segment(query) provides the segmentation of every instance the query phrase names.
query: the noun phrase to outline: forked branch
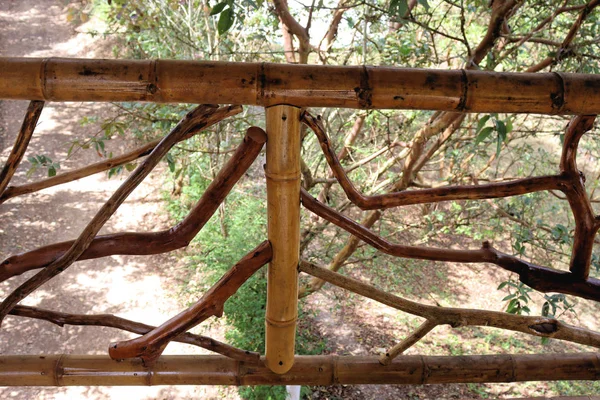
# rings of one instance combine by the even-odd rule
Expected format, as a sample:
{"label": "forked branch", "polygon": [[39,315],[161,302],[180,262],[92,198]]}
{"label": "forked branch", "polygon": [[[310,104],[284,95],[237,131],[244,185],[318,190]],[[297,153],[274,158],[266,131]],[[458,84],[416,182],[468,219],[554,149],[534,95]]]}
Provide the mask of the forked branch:
{"label": "forked branch", "polygon": [[[47,321],[61,327],[65,325],[90,326],[101,326],[119,329],[143,335],[156,328],[155,327],[108,314],[96,315],[71,314],[26,306],[16,305],[11,311],[10,315],[22,317],[38,319]],[[185,332],[172,340],[200,347],[236,360],[251,362],[257,362],[261,359],[259,353],[242,350],[208,337]]]}
{"label": "forked branch", "polygon": [[[22,195],[31,193],[54,186],[66,183],[86,177],[130,162],[147,155],[159,144],[160,138],[125,154],[110,159],[86,166],[82,168],[57,175],[40,181],[17,186],[9,186],[4,193],[0,189],[0,204],[11,198]],[[217,106],[208,105],[204,105],[204,116],[199,119],[196,127],[181,139],[181,142],[196,134],[200,131],[217,123],[242,111],[242,107],[237,105],[233,105],[217,108]]]}
{"label": "forked branch", "polygon": [[67,251],[45,268],[14,290],[0,305],[0,323],[9,312],[22,300],[39,287],[66,269],[82,255],[92,242],[99,231],[118,208],[133,191],[154,168],[170,149],[188,133],[196,128],[204,113],[204,107],[200,106],[187,114],[173,130],[156,147],[144,162],[139,165],[136,169],[102,207]]}
{"label": "forked branch", "polygon": [[196,304],[144,335],[135,339],[112,344],[109,349],[110,358],[119,359],[141,357],[145,364],[152,364],[160,355],[168,343],[175,338],[208,318],[212,316],[222,316],[224,302],[237,291],[241,285],[272,258],[272,250],[269,242],[265,241],[245,256],[226,273]]}
{"label": "forked branch", "polygon": [[347,176],[330,144],[321,120],[304,111],[302,120],[315,132],[326,159],[334,174],[350,201],[363,209],[382,209],[400,206],[454,200],[470,200],[489,199],[519,195],[539,191],[560,190],[566,195],[575,219],[576,226],[570,266],[571,274],[549,268],[537,266],[500,252],[487,245],[480,250],[452,250],[394,245],[376,236],[366,229],[312,198],[306,191],[302,191],[302,198],[307,208],[326,219],[334,223],[382,251],[395,256],[441,261],[470,262],[490,262],[509,270],[520,274],[521,281],[540,291],[556,291],[599,300],[598,281],[588,278],[595,235],[600,226],[585,189],[585,177],[577,170],[576,155],[579,141],[583,134],[592,128],[596,115],[577,116],[572,119],[568,126],[564,142],[560,165],[560,173],[556,175],[527,178],[504,182],[476,185],[450,186],[410,191],[402,191],[372,196],[365,196],[357,190]]}
{"label": "forked branch", "polygon": [[[266,140],[266,133],[261,129],[254,126],[248,129],[243,142],[219,172],[196,205],[185,219],[175,226],[163,231],[143,233],[126,232],[99,236],[95,238],[90,245],[81,255],[78,260],[98,258],[116,254],[143,255],[157,254],[171,251],[188,245],[214,213],[233,187],[248,169],[260,152]],[[46,246],[21,254],[13,256],[3,261],[0,265],[0,282],[30,270],[44,267],[60,257],[73,245],[74,241],[67,241]]]}
{"label": "forked branch", "polygon": [[380,290],[372,286],[305,261],[300,261],[299,270],[333,284],[407,313],[427,319],[428,323],[422,325],[418,332],[408,339],[405,344],[399,346],[399,350],[405,350],[416,342],[435,326],[447,324],[454,328],[465,326],[487,326],[524,333],[537,336],[558,339],[600,348],[600,333],[566,324],[553,318],[533,316],[526,316],[483,310],[441,307],[426,305],[411,301]]}

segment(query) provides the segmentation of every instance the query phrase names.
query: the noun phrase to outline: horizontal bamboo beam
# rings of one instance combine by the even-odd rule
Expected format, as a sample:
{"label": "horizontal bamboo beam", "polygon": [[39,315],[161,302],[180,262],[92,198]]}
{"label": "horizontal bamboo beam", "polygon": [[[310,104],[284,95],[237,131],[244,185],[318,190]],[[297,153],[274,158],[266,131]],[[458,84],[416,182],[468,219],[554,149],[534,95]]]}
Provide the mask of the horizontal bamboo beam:
{"label": "horizontal bamboo beam", "polygon": [[145,367],[140,359],[115,361],[106,356],[96,355],[50,355],[40,356],[14,355],[0,356],[0,386],[48,386],[197,385],[320,385],[343,384],[427,384],[573,380],[597,380],[600,376],[600,356],[596,353],[575,354],[509,355],[483,355],[454,357],[444,356],[400,356],[388,365],[381,365],[376,357],[354,356],[297,356],[294,365],[290,371],[284,374],[273,373],[264,365],[247,363],[220,356],[161,356],[152,367]]}
{"label": "horizontal bamboo beam", "polygon": [[0,58],[0,99],[17,99],[63,101],[145,101],[154,102],[225,103],[270,106],[284,104],[301,107],[316,106],[373,109],[420,109],[473,112],[501,112],[563,114],[600,114],[600,75],[557,73],[511,73],[470,70],[444,70],[357,66],[337,66],[161,60],[118,60],[41,58]]}

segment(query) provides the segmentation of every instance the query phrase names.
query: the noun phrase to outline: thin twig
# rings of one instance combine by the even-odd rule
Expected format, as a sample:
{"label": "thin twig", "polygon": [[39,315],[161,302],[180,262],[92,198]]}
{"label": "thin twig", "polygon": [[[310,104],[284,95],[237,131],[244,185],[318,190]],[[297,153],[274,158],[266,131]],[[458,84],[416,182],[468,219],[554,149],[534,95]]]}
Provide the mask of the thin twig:
{"label": "thin twig", "polygon": [[182,120],[171,132],[168,136],[164,138],[148,157],[129,177],[110,198],[88,224],[67,252],[54,261],[47,267],[38,273],[14,290],[0,305],[0,324],[8,313],[22,300],[46,282],[66,269],[82,255],[92,242],[99,231],[118,208],[133,191],[154,168],[173,146],[190,132],[196,128],[198,123],[204,120],[204,115],[211,110],[204,106],[199,106],[185,116]]}
{"label": "thin twig", "polygon": [[34,132],[37,123],[44,106],[44,101],[31,101],[29,105],[24,119],[18,135],[15,141],[12,151],[7,160],[0,174],[0,195],[2,195],[18,167],[23,157]]}
{"label": "thin twig", "polygon": [[[62,327],[66,325],[89,326],[101,326],[119,329],[143,335],[156,328],[152,326],[108,314],[94,315],[71,314],[43,309],[34,307],[17,305],[11,310],[10,315],[44,320]],[[250,362],[257,362],[261,359],[259,353],[242,350],[208,337],[185,332],[172,340],[179,342],[201,347],[219,354],[238,360]]]}

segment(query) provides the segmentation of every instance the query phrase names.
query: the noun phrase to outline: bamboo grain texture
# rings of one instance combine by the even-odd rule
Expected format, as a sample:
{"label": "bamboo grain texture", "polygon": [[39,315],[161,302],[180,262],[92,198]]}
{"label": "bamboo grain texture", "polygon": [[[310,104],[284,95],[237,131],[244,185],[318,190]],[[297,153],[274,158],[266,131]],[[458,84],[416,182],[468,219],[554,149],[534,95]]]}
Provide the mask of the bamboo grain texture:
{"label": "bamboo grain texture", "polygon": [[337,66],[162,60],[115,60],[48,58],[0,58],[0,99],[17,99],[59,101],[145,101],[161,103],[222,103],[268,106],[286,104],[301,107],[339,107],[363,109],[421,109],[466,112],[493,112],[567,114],[600,114],[600,76],[586,74],[552,73],[511,73],[471,70],[443,70],[362,66]]}
{"label": "bamboo grain texture", "polygon": [[115,361],[106,356],[86,355],[0,356],[0,386],[100,386],[203,385],[322,385],[345,384],[428,384],[573,380],[596,380],[600,375],[600,359],[597,353],[576,354],[510,355],[448,356],[399,356],[388,365],[381,365],[377,357],[359,356],[297,356],[293,368],[285,374],[275,374],[262,364],[250,364],[220,356],[161,356],[152,367],[147,367],[138,359]]}

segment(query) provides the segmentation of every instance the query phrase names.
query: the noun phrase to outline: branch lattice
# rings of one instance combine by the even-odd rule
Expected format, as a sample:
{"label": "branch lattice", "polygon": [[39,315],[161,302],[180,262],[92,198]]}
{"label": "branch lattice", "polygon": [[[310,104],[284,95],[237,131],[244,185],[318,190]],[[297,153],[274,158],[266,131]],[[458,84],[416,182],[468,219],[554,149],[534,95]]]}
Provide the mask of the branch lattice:
{"label": "branch lattice", "polygon": [[[121,156],[35,183],[18,186],[8,185],[25,152],[45,103],[32,100],[13,149],[0,175],[0,204],[14,197],[81,178],[142,157],[148,156],[110,198],[75,240],[53,244],[9,257],[0,264],[0,282],[28,271],[41,270],[7,296],[0,305],[0,322],[8,315],[46,320],[58,325],[83,325],[106,326],[137,333],[139,337],[109,345],[108,354],[114,359],[141,358],[148,369],[153,367],[170,341],[177,341],[202,347],[248,365],[259,365],[260,354],[242,350],[207,337],[191,334],[188,330],[212,316],[221,316],[224,302],[253,274],[272,259],[273,253],[270,241],[263,242],[239,261],[194,305],[156,327],[110,315],[76,315],[17,304],[44,283],[66,270],[76,261],[119,254],[149,255],[167,252],[187,246],[215,212],[228,194],[258,156],[267,140],[267,134],[260,128],[250,126],[243,141],[184,220],[170,229],[156,232],[124,232],[107,235],[97,235],[108,219],[176,143],[191,137],[203,129],[241,111],[241,107],[202,105],[189,112],[167,136]],[[518,274],[520,281],[541,292],[559,292],[600,301],[600,281],[589,277],[592,248],[600,220],[594,213],[585,188],[585,178],[577,169],[576,156],[579,140],[592,127],[596,117],[591,115],[573,117],[567,128],[558,174],[488,184],[452,186],[365,196],[357,190],[347,176],[330,144],[321,120],[304,111],[300,118],[316,135],[333,175],[352,203],[365,210],[382,210],[394,207],[452,200],[483,200],[543,191],[562,191],[569,203],[576,225],[569,272],[531,263],[497,250],[487,240],[479,250],[453,250],[395,244],[317,200],[303,189],[299,192],[301,204],[316,215],[334,224],[384,253],[399,257],[468,263],[490,263]],[[494,311],[432,306],[404,299],[306,261],[301,261],[298,270],[317,278],[426,320],[418,328],[379,359],[380,364],[389,365],[399,355],[415,344],[438,325],[463,326],[489,326],[537,336],[554,338],[600,348],[600,333],[563,323],[554,318],[516,315]]]}

